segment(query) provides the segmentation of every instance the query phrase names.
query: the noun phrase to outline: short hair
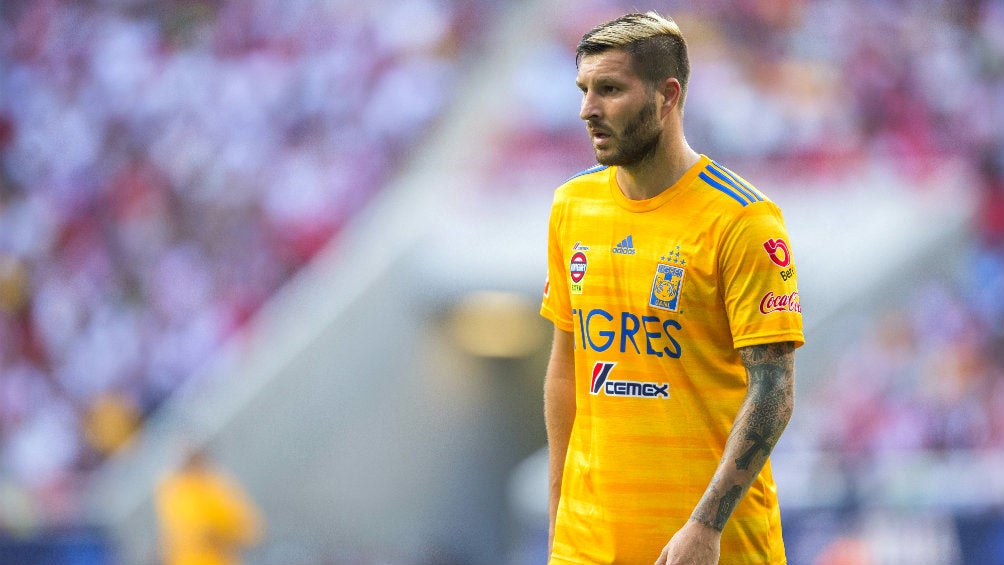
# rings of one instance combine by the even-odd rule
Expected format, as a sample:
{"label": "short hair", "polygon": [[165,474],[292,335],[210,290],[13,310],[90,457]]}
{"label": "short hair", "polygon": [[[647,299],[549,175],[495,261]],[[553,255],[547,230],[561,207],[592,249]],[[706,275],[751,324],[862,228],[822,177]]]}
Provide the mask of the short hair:
{"label": "short hair", "polygon": [[672,18],[662,16],[653,10],[647,13],[630,13],[597,26],[583,36],[576,49],[576,68],[583,56],[596,54],[613,49],[623,49],[630,57],[633,71],[651,88],[670,77],[676,78],[681,84],[681,110],[685,99],[690,72],[686,42],[678,25]]}

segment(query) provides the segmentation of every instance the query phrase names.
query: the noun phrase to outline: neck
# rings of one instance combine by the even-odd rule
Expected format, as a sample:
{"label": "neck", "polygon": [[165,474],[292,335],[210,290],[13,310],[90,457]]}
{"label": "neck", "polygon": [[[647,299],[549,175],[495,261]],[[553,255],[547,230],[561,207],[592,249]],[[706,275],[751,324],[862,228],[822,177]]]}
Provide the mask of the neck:
{"label": "neck", "polygon": [[633,200],[643,200],[653,198],[673,185],[700,159],[700,155],[691,148],[686,141],[681,139],[675,146],[662,149],[640,163],[618,167],[616,174],[616,179],[621,190],[626,197]]}

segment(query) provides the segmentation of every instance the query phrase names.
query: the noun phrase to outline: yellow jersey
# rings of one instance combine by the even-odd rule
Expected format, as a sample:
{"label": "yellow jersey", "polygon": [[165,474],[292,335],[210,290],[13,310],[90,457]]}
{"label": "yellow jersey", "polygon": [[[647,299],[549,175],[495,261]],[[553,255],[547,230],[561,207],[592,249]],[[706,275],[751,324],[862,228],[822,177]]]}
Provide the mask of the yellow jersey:
{"label": "yellow jersey", "polygon": [[[615,180],[615,167],[598,166],[578,174],[556,190],[549,223],[548,276],[540,314],[574,336],[576,412],[565,463],[550,564],[652,564],[674,532],[686,522],[711,480],[747,388],[745,369],[736,350],[741,347],[776,342],[804,343],[795,263],[780,209],[747,181],[704,155],[678,182],[650,200],[631,200],[624,196]],[[721,546],[721,564],[785,564],[776,488],[768,462],[725,526]]]}
{"label": "yellow jersey", "polygon": [[262,536],[263,526],[258,509],[236,482],[223,473],[207,469],[184,469],[167,477],[157,486],[156,507],[161,529],[161,542],[162,560],[165,565],[239,565],[244,562],[240,555],[246,548],[257,543]]}

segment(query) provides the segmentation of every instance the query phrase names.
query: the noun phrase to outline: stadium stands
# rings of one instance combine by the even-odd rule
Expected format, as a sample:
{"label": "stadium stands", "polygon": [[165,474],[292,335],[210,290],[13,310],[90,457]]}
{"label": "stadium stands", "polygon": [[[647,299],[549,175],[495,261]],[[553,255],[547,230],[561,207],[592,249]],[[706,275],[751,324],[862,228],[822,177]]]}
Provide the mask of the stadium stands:
{"label": "stadium stands", "polygon": [[415,0],[388,3],[255,1],[89,2],[48,0],[5,2],[0,11],[0,355],[0,513],[0,529],[73,522],[79,511],[75,493],[81,475],[102,461],[225,340],[233,338],[266,299],[321,248],[390,178],[448,101],[463,51],[478,42],[474,19],[480,4]]}

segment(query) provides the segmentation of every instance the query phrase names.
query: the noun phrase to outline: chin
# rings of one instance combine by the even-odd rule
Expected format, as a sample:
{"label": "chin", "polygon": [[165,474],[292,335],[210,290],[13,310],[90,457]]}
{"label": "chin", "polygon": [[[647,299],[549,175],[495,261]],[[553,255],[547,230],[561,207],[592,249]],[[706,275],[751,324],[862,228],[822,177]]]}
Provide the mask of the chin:
{"label": "chin", "polygon": [[598,150],[594,148],[594,155],[598,164],[609,166],[618,165],[620,160],[618,154],[607,151]]}
{"label": "chin", "polygon": [[615,155],[608,154],[604,155],[597,153],[595,153],[596,160],[599,164],[607,166],[621,166],[626,165],[631,163],[625,163],[623,159],[621,159],[619,155],[613,154]]}

